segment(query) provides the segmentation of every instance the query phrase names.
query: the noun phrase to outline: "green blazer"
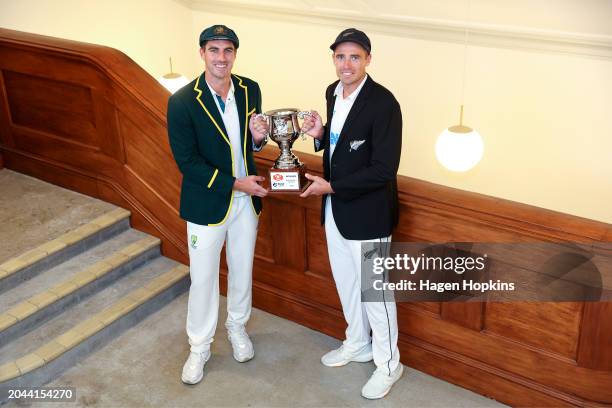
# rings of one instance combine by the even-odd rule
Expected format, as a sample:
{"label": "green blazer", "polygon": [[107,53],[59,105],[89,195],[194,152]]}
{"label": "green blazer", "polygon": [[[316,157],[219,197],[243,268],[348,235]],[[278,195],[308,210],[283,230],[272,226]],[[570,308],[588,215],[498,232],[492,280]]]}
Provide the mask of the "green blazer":
{"label": "green blazer", "polygon": [[[168,131],[170,144],[176,162],[183,175],[180,205],[180,216],[187,221],[202,225],[220,225],[226,221],[232,206],[233,197],[232,190],[234,179],[233,152],[224,124],[202,73],[199,77],[179,90],[169,98],[167,114]],[[257,83],[249,79],[232,75],[235,95],[240,124],[244,160],[247,175],[257,175],[253,157],[252,138],[248,125],[250,115],[261,113],[261,93]],[[262,207],[261,198],[254,196],[250,196],[252,208],[256,215],[260,214]]]}

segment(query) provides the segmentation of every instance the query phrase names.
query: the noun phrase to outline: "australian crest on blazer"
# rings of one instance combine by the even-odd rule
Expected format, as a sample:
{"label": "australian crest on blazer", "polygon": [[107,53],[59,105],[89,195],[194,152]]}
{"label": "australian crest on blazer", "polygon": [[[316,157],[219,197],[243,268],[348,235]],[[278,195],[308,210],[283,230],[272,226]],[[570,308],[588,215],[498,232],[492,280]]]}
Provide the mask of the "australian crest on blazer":
{"label": "australian crest on blazer", "polygon": [[[224,223],[230,211],[233,200],[234,167],[233,163],[236,159],[233,155],[230,140],[203,74],[168,98],[168,130],[171,149],[183,177],[181,188],[180,216],[187,221],[202,225],[216,225]],[[258,84],[250,79],[232,74],[232,79],[240,126],[242,151],[247,175],[257,175],[253,157],[252,138],[248,125],[250,116],[261,112],[261,94]],[[252,210],[259,216],[262,208],[261,198],[251,195]]]}

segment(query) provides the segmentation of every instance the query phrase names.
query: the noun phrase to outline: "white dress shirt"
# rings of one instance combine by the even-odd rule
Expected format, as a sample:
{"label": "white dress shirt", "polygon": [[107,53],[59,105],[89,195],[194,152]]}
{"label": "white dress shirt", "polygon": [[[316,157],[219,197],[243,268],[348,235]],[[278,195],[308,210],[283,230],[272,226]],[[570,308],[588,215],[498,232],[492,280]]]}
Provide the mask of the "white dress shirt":
{"label": "white dress shirt", "polygon": [[[234,93],[234,84],[230,79],[230,88],[226,97],[224,109],[222,109],[217,96],[222,97],[207,83],[219,112],[221,116],[230,141],[233,154],[234,164],[234,177],[241,178],[246,176],[245,164],[243,156],[242,146],[240,132],[241,132],[239,118]],[[240,197],[247,194],[243,192],[234,190],[234,197]]]}
{"label": "white dress shirt", "polygon": [[330,128],[330,149],[329,153],[330,163],[341,132],[350,111],[358,95],[365,83],[368,77],[367,74],[357,88],[349,95],[346,98],[343,96],[344,88],[341,80],[337,85],[334,92],[335,100]]}
{"label": "white dress shirt", "polygon": [[[357,97],[368,77],[367,74],[357,88],[349,95],[345,99],[343,95],[344,89],[342,82],[340,81],[337,85],[334,92],[335,100],[330,127],[330,146],[329,157],[330,163],[341,132],[350,111]],[[331,193],[327,197],[326,207],[331,208]],[[330,165],[330,176],[332,171]]]}

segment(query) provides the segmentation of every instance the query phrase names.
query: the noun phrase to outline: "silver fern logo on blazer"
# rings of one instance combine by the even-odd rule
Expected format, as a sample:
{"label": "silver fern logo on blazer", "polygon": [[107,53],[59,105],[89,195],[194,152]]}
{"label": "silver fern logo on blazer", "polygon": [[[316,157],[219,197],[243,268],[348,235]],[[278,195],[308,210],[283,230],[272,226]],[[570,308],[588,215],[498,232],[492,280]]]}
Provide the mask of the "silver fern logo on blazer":
{"label": "silver fern logo on blazer", "polygon": [[350,142],[350,147],[349,151],[357,150],[365,141],[366,140],[356,140]]}

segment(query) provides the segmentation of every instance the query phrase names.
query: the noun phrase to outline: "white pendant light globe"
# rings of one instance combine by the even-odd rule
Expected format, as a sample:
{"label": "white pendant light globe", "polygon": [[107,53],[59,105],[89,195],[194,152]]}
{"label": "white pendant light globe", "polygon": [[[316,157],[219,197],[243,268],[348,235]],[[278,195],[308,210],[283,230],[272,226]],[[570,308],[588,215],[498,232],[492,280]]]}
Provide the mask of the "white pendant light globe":
{"label": "white pendant light globe", "polygon": [[189,80],[184,76],[180,74],[176,73],[170,73],[163,76],[158,79],[161,84],[170,92],[173,94],[181,88],[189,83]]}
{"label": "white pendant light globe", "polygon": [[461,125],[457,125],[444,130],[440,135],[437,140],[435,148],[436,157],[443,166],[449,170],[457,172],[464,172],[470,170],[479,163],[483,156],[484,150],[484,144],[482,138],[478,132],[468,127]]}
{"label": "white pendant light globe", "polygon": [[173,94],[181,88],[189,83],[189,80],[184,76],[178,73],[173,72],[172,61],[169,57],[170,72],[158,78],[158,80],[167,90]]}

